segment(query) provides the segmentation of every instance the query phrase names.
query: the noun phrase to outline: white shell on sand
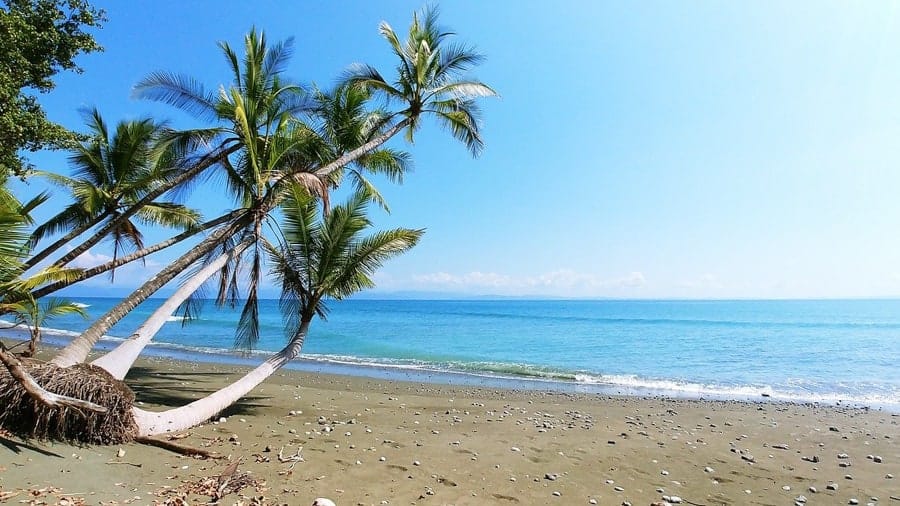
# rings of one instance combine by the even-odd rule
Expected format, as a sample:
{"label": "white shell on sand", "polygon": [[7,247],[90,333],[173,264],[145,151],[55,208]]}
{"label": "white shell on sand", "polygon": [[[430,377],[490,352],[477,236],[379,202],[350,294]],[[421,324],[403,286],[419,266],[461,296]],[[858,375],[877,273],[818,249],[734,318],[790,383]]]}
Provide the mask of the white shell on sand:
{"label": "white shell on sand", "polygon": [[332,500],[325,498],[317,498],[313,501],[312,506],[336,506],[336,505]]}

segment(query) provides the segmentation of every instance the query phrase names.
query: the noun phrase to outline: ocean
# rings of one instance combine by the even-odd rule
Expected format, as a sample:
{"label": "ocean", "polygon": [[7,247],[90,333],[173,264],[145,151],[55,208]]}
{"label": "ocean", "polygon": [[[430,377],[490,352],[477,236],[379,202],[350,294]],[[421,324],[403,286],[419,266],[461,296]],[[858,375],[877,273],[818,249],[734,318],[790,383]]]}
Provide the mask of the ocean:
{"label": "ocean", "polygon": [[[866,406],[900,412],[900,300],[678,301],[620,300],[359,300],[331,301],[328,321],[314,320],[300,360],[290,366],[306,370],[452,384],[546,389],[572,392],[748,400],[766,399]],[[231,349],[239,309],[218,309],[208,303],[198,320],[184,323],[172,316],[146,353],[193,360],[253,364],[286,343],[277,300],[261,301],[261,340],[250,356]],[[161,301],[150,299],[112,329],[102,346],[109,347],[132,332]],[[78,317],[61,317],[50,322],[44,340],[60,344],[89,324]],[[106,298],[80,298],[93,320],[119,301]]]}

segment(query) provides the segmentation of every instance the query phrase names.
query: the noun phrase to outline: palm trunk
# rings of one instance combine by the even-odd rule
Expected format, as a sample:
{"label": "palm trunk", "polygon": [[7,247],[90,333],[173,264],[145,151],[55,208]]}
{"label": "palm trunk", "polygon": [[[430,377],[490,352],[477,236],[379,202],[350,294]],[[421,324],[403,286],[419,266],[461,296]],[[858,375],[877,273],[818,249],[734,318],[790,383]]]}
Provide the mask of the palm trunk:
{"label": "palm trunk", "polygon": [[251,239],[246,239],[235,248],[215,259],[194,275],[186,282],[171,296],[126,340],[113,350],[94,361],[92,365],[102,367],[117,379],[123,379],[146,346],[166,322],[169,316],[203,284],[210,277],[221,269],[230,261],[238,256],[253,243]]}
{"label": "palm trunk", "polygon": [[56,251],[60,248],[99,223],[104,219],[110,215],[108,211],[100,214],[86,223],[80,226],[75,228],[71,231],[24,262],[24,271],[29,269]]}
{"label": "palm trunk", "polygon": [[156,274],[130,295],[114,307],[59,352],[52,362],[61,367],[66,367],[83,362],[101,336],[139,304],[149,298],[152,294],[228,238],[238,232],[247,225],[247,220],[244,216],[227,226],[220,228],[178,259]]}
{"label": "palm trunk", "polygon": [[152,412],[133,407],[134,418],[140,435],[149,436],[186,429],[202,423],[236,402],[299,354],[311,321],[303,321],[298,331],[285,348],[271,357],[235,382],[203,398],[182,407],[172,409],[162,412]]}
{"label": "palm trunk", "polygon": [[222,224],[235,217],[241,211],[234,211],[230,213],[200,225],[198,228],[189,230],[171,238],[126,256],[121,257],[98,266],[83,270],[78,274],[67,280],[57,282],[40,288],[30,294],[36,300],[73,284],[93,277],[174,245],[199,233]]}
{"label": "palm trunk", "polygon": [[[408,125],[410,121],[409,118],[405,118],[374,139],[346,153],[337,159],[312,171],[316,175],[323,178],[335,171],[345,166],[382,145]],[[274,180],[273,184],[290,177],[294,174],[292,172]]]}
{"label": "palm trunk", "polygon": [[238,150],[239,146],[235,145],[217,154],[205,157],[196,165],[165,184],[150,192],[120,215],[110,221],[90,238],[55,262],[53,266],[62,267],[84,252],[104,239],[109,233],[127,220],[146,205],[165,193],[186,181],[196,176],[219,161],[221,157],[226,156]]}

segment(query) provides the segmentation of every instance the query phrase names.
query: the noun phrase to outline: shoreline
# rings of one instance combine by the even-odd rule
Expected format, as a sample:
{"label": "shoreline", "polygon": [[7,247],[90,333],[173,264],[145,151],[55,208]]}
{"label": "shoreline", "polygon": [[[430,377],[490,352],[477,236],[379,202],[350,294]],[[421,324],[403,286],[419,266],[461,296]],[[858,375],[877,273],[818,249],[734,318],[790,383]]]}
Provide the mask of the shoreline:
{"label": "shoreline", "polygon": [[[281,370],[213,422],[179,433],[178,443],[227,455],[231,460],[197,460],[139,444],[110,447],[74,447],[63,444],[0,438],[0,494],[21,493],[8,499],[16,503],[27,491],[44,489],[47,502],[57,505],[64,498],[82,498],[85,504],[162,504],[181,496],[192,503],[205,499],[198,484],[216,476],[237,460],[241,475],[266,484],[227,495],[222,504],[310,504],[315,497],[330,497],[340,505],[421,504],[551,504],[557,501],[579,504],[648,504],[674,496],[698,504],[788,504],[803,494],[811,503],[846,504],[853,498],[864,504],[877,496],[881,504],[894,504],[900,483],[890,474],[900,460],[900,415],[866,409],[781,403],[649,398],[443,385]],[[239,377],[247,367],[143,357],[128,379],[143,408],[175,407],[197,399]]]}
{"label": "shoreline", "polygon": [[[451,386],[517,390],[549,391],[575,394],[703,400],[801,404],[880,410],[900,414],[900,399],[857,399],[836,394],[804,394],[774,391],[768,386],[680,384],[671,380],[650,380],[629,384],[597,378],[590,381],[578,381],[549,373],[545,376],[535,375],[521,375],[433,368],[426,365],[393,364],[370,361],[355,361],[350,357],[313,356],[306,354],[285,365],[286,370],[310,373],[340,375],[390,381],[402,381]],[[190,362],[249,367],[257,365],[273,352],[256,350],[250,356],[218,349],[196,349],[169,343],[152,342],[144,351],[143,356]],[[45,328],[41,346],[63,347],[72,334],[64,330]],[[0,339],[27,340],[27,334],[22,330],[0,326]],[[123,339],[106,336],[95,346],[95,350],[108,351]]]}

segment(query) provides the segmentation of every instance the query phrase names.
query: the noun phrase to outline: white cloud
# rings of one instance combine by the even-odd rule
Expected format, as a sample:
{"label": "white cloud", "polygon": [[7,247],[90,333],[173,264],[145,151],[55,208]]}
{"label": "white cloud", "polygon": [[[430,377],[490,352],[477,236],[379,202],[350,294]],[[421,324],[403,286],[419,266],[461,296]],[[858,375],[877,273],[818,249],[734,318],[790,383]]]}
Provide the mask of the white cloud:
{"label": "white cloud", "polygon": [[[462,292],[473,294],[578,296],[613,296],[632,295],[648,283],[642,272],[632,272],[617,278],[605,279],[593,274],[581,273],[568,269],[561,269],[531,276],[512,276],[500,273],[475,271],[462,274],[438,272],[414,275],[406,288],[420,290],[442,290]],[[401,285],[400,280],[394,279],[392,285]]]}
{"label": "white cloud", "polygon": [[89,268],[111,261],[112,257],[108,255],[100,254],[95,254],[89,249],[77,257],[69,264],[71,267],[84,268]]}
{"label": "white cloud", "polygon": [[725,286],[720,282],[716,276],[710,273],[705,273],[697,278],[681,282],[679,286],[692,290],[703,290],[705,291],[722,289]]}

